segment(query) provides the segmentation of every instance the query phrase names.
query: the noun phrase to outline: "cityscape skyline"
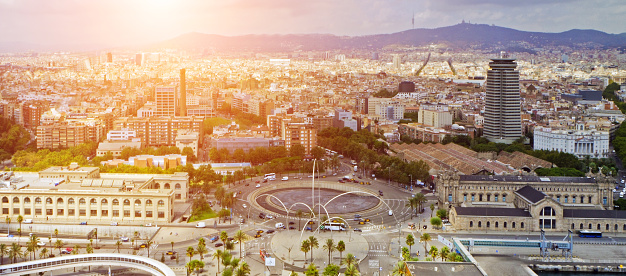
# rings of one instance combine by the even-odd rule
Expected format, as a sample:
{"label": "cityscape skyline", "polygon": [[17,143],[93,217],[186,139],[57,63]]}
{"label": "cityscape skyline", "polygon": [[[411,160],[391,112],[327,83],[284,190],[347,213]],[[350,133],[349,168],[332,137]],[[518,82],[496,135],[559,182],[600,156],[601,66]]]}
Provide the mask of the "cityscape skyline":
{"label": "cityscape skyline", "polygon": [[528,1],[523,2],[482,0],[470,1],[449,0],[441,1],[410,1],[406,0],[382,1],[320,1],[297,3],[281,0],[264,1],[260,3],[246,0],[236,0],[215,2],[197,1],[178,2],[169,0],[151,1],[94,1],[86,2],[60,1],[51,2],[34,0],[20,1],[2,0],[0,4],[0,17],[4,18],[0,30],[0,44],[18,44],[33,48],[52,48],[56,50],[74,50],[141,45],[170,39],[186,33],[195,32],[231,36],[251,34],[312,34],[316,33],[355,36],[400,32],[413,28],[434,28],[466,22],[494,25],[527,31],[546,32],[562,32],[574,29],[593,29],[609,33],[623,33],[625,7],[617,1]]}

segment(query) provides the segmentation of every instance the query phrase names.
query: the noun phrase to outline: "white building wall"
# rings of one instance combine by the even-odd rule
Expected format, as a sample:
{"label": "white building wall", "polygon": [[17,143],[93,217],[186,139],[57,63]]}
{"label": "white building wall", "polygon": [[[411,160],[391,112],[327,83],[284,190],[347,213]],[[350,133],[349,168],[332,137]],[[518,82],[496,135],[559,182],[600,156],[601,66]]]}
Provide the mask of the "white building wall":
{"label": "white building wall", "polygon": [[564,152],[573,154],[580,158],[587,156],[594,158],[598,158],[607,157],[609,150],[609,133],[603,131],[573,130],[552,130],[551,128],[537,127],[534,131],[534,150],[551,150]]}

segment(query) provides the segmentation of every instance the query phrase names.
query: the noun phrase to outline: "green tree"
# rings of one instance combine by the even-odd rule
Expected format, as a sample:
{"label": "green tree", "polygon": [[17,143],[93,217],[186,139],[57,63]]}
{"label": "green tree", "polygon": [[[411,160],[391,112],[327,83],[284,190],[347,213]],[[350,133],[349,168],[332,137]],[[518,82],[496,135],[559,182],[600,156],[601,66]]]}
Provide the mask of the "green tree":
{"label": "green tree", "polygon": [[47,257],[49,252],[47,248],[43,248],[43,250],[42,248],[39,254],[40,259],[46,258]]}
{"label": "green tree", "polygon": [[434,259],[432,260],[435,260],[439,253],[438,249],[436,248],[438,247],[432,246],[431,247],[429,251],[428,250],[429,255]]}
{"label": "green tree", "polygon": [[412,245],[416,244],[415,243],[415,240],[412,234],[408,234],[406,238],[406,243],[409,247],[409,252],[412,252]]}
{"label": "green tree", "polygon": [[327,276],[335,276],[339,275],[340,266],[333,264],[328,264],[325,268],[322,274],[322,275]]}
{"label": "green tree", "polygon": [[181,153],[183,155],[187,157],[187,162],[193,163],[197,161],[197,159],[195,155],[195,153],[192,148],[188,147],[184,147]]}
{"label": "green tree", "polygon": [[61,251],[65,244],[64,244],[63,240],[57,238],[55,242],[55,246],[54,247],[59,250],[59,256],[61,253]]}
{"label": "green tree", "polygon": [[239,148],[233,152],[233,160],[238,162],[242,162],[246,161],[247,157],[245,152],[243,149]]}
{"label": "green tree", "polygon": [[443,262],[447,258],[450,253],[450,249],[446,246],[444,246],[440,251],[440,253],[439,254]]}
{"label": "green tree", "polygon": [[438,217],[443,220],[443,219],[447,219],[448,217],[448,210],[446,209],[439,209],[438,211],[437,209],[436,216]]}
{"label": "green tree", "polygon": [[306,258],[306,254],[311,250],[310,241],[307,239],[302,241],[302,246],[301,244],[300,250],[305,253],[305,260]]}
{"label": "green tree", "polygon": [[120,253],[120,248],[122,244],[123,243],[119,240],[117,240],[115,244],[117,249],[118,253]]}
{"label": "green tree", "polygon": [[199,275],[203,268],[204,268],[205,264],[203,261],[197,260],[192,260],[185,266],[191,268],[191,271],[196,272],[197,275]]}
{"label": "green tree", "polygon": [[218,249],[213,253],[213,259],[217,259],[218,269],[218,273],[220,270],[220,266],[219,266],[221,258],[222,258],[223,252],[222,250]]}
{"label": "green tree", "polygon": [[437,217],[432,217],[430,220],[431,225],[432,225],[436,228],[438,229],[440,226],[441,228],[442,222],[441,218]]}
{"label": "green tree", "polygon": [[299,157],[304,158],[305,154],[305,149],[303,145],[295,143],[297,144],[292,144],[290,148],[289,149],[289,155],[292,157]]}
{"label": "green tree", "polygon": [[325,150],[320,147],[316,146],[311,150],[311,154],[315,160],[316,159],[321,160],[322,156],[323,158],[326,153]]}
{"label": "green tree", "polygon": [[86,252],[89,254],[93,253],[93,246],[92,248],[91,244],[87,244],[86,248]]}
{"label": "green tree", "polygon": [[340,254],[340,259],[342,259],[342,254],[345,250],[346,248],[345,244],[343,240],[340,240],[337,244],[336,249]]}
{"label": "green tree", "polygon": [[428,242],[431,240],[431,236],[427,233],[423,233],[420,237],[420,242],[423,242],[424,244],[424,249],[426,253],[427,251]]}
{"label": "green tree", "polygon": [[23,253],[20,245],[16,243],[12,243],[9,249],[8,254],[9,259],[12,260],[12,263],[15,263],[17,259],[23,257]]}
{"label": "green tree", "polygon": [[342,262],[342,264],[344,264],[348,267],[354,265],[356,265],[357,261],[355,256],[351,253],[348,253],[346,257]]}
{"label": "green tree", "polygon": [[334,243],[333,239],[327,239],[324,245],[323,244],[323,249],[328,251],[328,263],[331,264],[331,262],[332,252],[336,250],[336,246]]}
{"label": "green tree", "polygon": [[197,247],[196,251],[200,257],[200,260],[203,261],[204,254],[208,253],[208,249],[207,249],[205,244],[203,244],[199,243]]}
{"label": "green tree", "polygon": [[313,236],[311,236],[308,238],[309,242],[311,251],[311,264],[313,261],[313,249],[318,248],[319,246],[319,244],[317,238]]}
{"label": "green tree", "polygon": [[186,257],[187,255],[190,259],[189,260],[190,263],[192,259],[196,252],[194,248],[191,246],[189,246],[186,250]]}
{"label": "green tree", "polygon": [[394,267],[392,273],[392,275],[403,276],[410,275],[409,269],[404,261],[399,261]]}
{"label": "green tree", "polygon": [[238,241],[239,245],[239,254],[241,259],[242,257],[242,244],[249,239],[249,236],[244,233],[243,231],[239,230],[235,233],[234,238],[234,240]]}
{"label": "green tree", "polygon": [[433,213],[435,209],[435,208],[434,204],[431,204],[430,207],[431,212],[430,216],[431,218]]}
{"label": "green tree", "polygon": [[319,276],[319,272],[315,264],[311,263],[307,268],[306,272],[305,270],[305,275],[308,276]]}
{"label": "green tree", "polygon": [[351,264],[347,266],[344,272],[344,276],[358,276],[362,275],[360,273],[354,264]]}
{"label": "green tree", "polygon": [[0,265],[3,265],[3,259],[5,255],[8,255],[9,251],[9,247],[7,245],[2,243],[1,245],[0,243]]}

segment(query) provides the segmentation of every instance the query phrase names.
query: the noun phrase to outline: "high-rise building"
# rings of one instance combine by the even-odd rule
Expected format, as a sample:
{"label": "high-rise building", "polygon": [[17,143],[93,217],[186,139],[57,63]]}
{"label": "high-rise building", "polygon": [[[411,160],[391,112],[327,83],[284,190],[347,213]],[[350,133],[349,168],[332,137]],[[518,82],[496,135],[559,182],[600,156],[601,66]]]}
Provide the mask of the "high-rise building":
{"label": "high-rise building", "polygon": [[112,63],[113,61],[113,57],[111,52],[107,52],[106,56],[107,60],[107,63]]}
{"label": "high-rise building", "polygon": [[184,69],[180,69],[180,97],[179,101],[180,105],[180,111],[179,116],[187,116],[186,99],[187,99],[186,94],[186,86],[185,73],[185,69],[183,68]]}
{"label": "high-rise building", "polygon": [[490,141],[510,144],[522,136],[520,98],[519,73],[516,69],[517,65],[504,51],[499,58],[495,58],[489,63],[490,69],[487,74],[484,123],[483,134]]}
{"label": "high-rise building", "polygon": [[175,86],[156,86],[155,91],[156,111],[154,115],[160,117],[175,116],[177,104],[177,97],[176,93],[177,87]]}

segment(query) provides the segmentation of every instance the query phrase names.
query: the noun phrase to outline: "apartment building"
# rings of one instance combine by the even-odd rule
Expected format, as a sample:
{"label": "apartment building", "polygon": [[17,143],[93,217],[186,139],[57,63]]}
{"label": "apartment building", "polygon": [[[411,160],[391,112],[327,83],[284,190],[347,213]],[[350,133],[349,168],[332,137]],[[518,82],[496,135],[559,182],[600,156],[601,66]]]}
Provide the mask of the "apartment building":
{"label": "apartment building", "polygon": [[99,142],[105,135],[105,126],[98,121],[90,120],[79,122],[72,122],[64,121],[46,125],[41,125],[37,127],[37,149],[57,149],[74,147],[87,142]]}
{"label": "apartment building", "polygon": [[136,131],[137,135],[142,141],[145,146],[175,146],[178,132],[184,130],[190,130],[199,134],[199,137],[203,137],[204,131],[202,128],[203,118],[193,116],[177,117],[171,116],[173,117],[158,117],[144,118],[122,117],[117,119],[114,123],[114,129],[119,130],[126,129]]}

